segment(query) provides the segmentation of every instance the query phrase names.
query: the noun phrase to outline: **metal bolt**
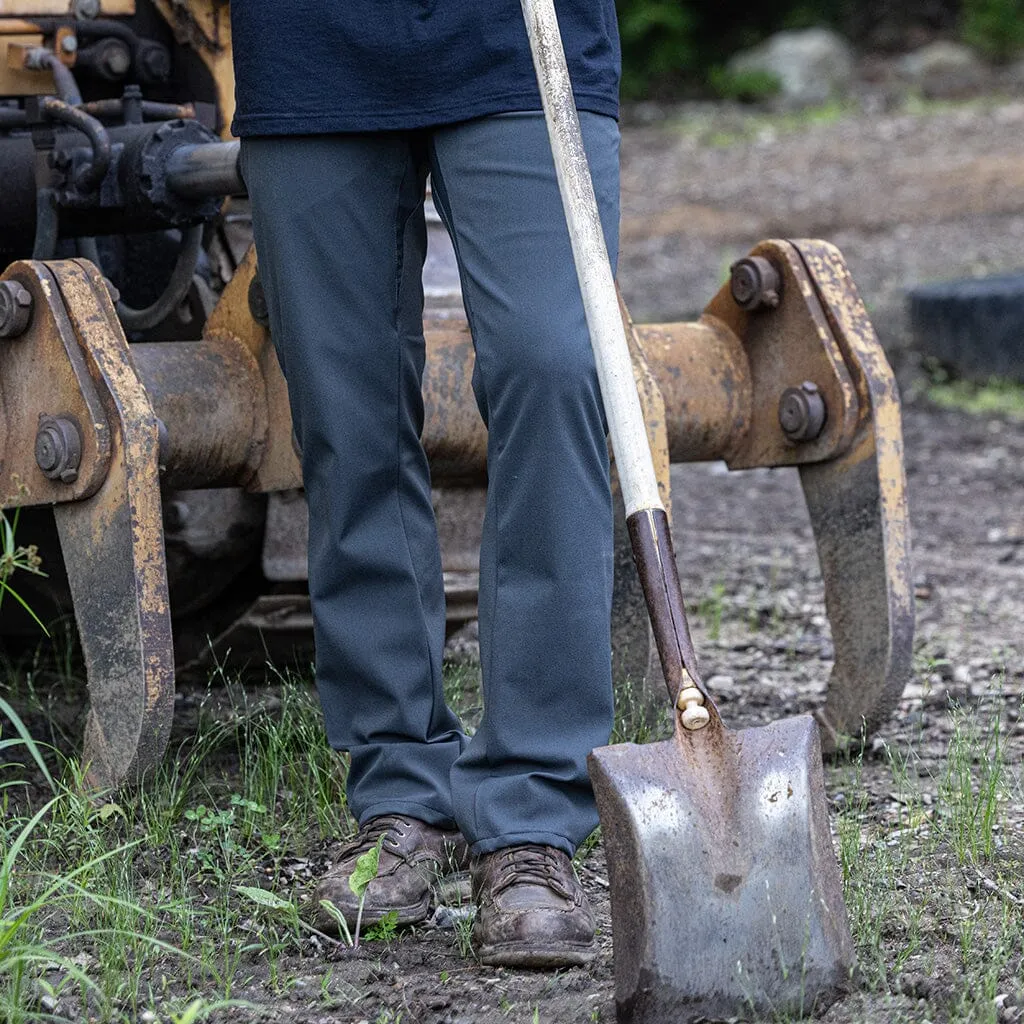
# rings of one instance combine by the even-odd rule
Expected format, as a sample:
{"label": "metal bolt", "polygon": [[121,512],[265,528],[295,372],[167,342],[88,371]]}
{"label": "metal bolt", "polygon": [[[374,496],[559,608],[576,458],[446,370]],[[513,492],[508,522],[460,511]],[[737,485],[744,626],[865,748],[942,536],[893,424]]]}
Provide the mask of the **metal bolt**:
{"label": "metal bolt", "polygon": [[101,6],[100,0],[74,0],[72,7],[72,12],[76,18],[85,19],[91,19],[95,18],[99,15]]}
{"label": "metal bolt", "polygon": [[731,267],[731,292],[735,301],[743,310],[751,312],[764,308],[775,309],[780,303],[781,280],[780,275],[770,261],[763,257],[755,256],[740,260]]}
{"label": "metal bolt", "polygon": [[145,80],[152,83],[165,81],[170,75],[171,69],[171,58],[168,49],[160,44],[143,42],[139,46],[136,51],[136,60]]}
{"label": "metal bolt", "polygon": [[78,426],[71,418],[64,416],[58,417],[41,414],[35,444],[35,455],[38,466],[47,478],[69,484],[77,481],[82,452],[82,440]]}
{"label": "metal bolt", "polygon": [[269,312],[263,287],[258,274],[254,274],[250,282],[248,293],[248,302],[251,315],[256,322],[265,327],[269,327]]}
{"label": "metal bolt", "polygon": [[77,52],[78,46],[78,41],[76,36],[72,35],[65,35],[61,40],[61,50],[66,54],[73,54]]}
{"label": "metal bolt", "polygon": [[30,323],[33,305],[32,294],[16,280],[0,281],[0,338],[15,338],[24,333]]}
{"label": "metal bolt", "polygon": [[778,415],[780,424],[787,437],[793,442],[805,442],[813,440],[821,434],[825,424],[827,411],[824,400],[815,383],[806,381],[799,386],[786,389],[781,396]]}
{"label": "metal bolt", "polygon": [[131,55],[127,45],[120,40],[111,39],[107,42],[102,50],[101,65],[104,71],[113,78],[120,78],[127,74],[131,65]]}

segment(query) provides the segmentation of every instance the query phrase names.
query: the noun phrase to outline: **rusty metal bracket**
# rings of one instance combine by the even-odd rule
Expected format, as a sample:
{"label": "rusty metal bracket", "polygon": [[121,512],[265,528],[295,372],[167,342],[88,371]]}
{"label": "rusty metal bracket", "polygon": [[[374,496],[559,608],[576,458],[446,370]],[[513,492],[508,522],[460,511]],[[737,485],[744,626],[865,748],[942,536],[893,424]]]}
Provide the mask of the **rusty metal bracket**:
{"label": "rusty metal bracket", "polygon": [[[30,314],[26,328],[15,336],[0,339],[0,508],[74,501],[89,497],[99,488],[108,470],[112,448],[111,430],[84,353],[91,340],[105,329],[102,325],[70,318],[51,265],[25,261],[8,266],[0,281],[16,283],[28,293]],[[37,441],[45,442],[45,427],[51,421],[56,421],[78,440],[78,456],[51,476],[44,469],[47,452],[37,452]]]}
{"label": "rusty metal bracket", "polygon": [[[705,319],[717,319],[729,327],[742,342],[748,365],[751,391],[749,429],[733,436],[723,457],[731,469],[808,464],[833,457],[850,445],[858,417],[857,397],[849,371],[807,271],[796,248],[790,242],[774,240],[759,243],[745,262],[765,261],[779,278],[774,303],[764,308],[752,308],[730,283],[722,288],[705,310]],[[793,442],[778,419],[780,398],[787,389],[801,386],[805,382],[814,383],[825,404],[826,415],[823,428],[815,438],[802,442]]]}
{"label": "rusty metal bracket", "polygon": [[840,252],[826,242],[794,241],[856,387],[860,412],[851,446],[835,459],[801,467],[801,480],[816,539],[836,657],[825,707],[817,713],[826,750],[835,750],[872,733],[894,710],[911,675],[915,618],[908,510],[899,397],[895,379]]}
{"label": "rusty metal bracket", "polygon": [[[166,746],[173,711],[174,665],[162,527],[159,472],[160,428],[147,394],[137,375],[107,287],[96,268],[83,260],[15,264],[11,271],[41,300],[32,314],[39,358],[55,355],[58,340],[65,358],[17,367],[37,386],[20,388],[21,395],[55,395],[50,375],[57,375],[69,393],[80,386],[83,399],[89,394],[91,437],[107,439],[103,468],[90,471],[88,487],[67,486],[52,499],[87,670],[90,702],[83,754],[91,782],[106,789],[134,781],[159,760]],[[34,488],[31,503],[39,503],[40,490]],[[16,346],[28,338],[7,342]]]}

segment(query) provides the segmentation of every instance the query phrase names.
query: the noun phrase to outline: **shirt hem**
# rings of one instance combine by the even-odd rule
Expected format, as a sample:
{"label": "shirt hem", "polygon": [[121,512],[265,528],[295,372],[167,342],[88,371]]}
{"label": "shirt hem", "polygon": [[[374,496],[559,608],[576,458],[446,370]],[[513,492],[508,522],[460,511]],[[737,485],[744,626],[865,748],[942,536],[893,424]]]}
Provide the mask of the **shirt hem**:
{"label": "shirt hem", "polygon": [[[449,108],[372,111],[349,111],[318,114],[281,113],[235,115],[231,132],[237,136],[319,134],[423,129],[453,124],[491,115],[516,111],[540,109],[536,92],[505,96],[500,100],[482,100],[468,106]],[[575,97],[578,110],[610,116],[618,120],[620,103],[606,95],[577,93]]]}

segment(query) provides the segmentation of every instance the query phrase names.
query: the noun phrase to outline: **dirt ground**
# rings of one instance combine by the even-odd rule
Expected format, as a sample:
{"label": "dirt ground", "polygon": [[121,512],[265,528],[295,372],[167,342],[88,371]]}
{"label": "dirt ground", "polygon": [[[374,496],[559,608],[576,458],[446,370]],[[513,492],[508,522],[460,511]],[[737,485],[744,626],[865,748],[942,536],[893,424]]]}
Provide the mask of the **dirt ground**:
{"label": "dirt ground", "polygon": [[[872,800],[886,801],[891,784],[883,750],[913,734],[925,768],[946,754],[948,702],[1002,701],[1007,709],[1006,762],[1018,774],[1024,755],[1024,723],[1019,716],[1024,684],[1024,423],[938,409],[921,396],[919,365],[908,339],[903,289],[915,282],[1024,267],[1024,101],[994,98],[968,105],[893,113],[829,111],[824,115],[777,118],[707,104],[645,112],[624,123],[621,286],[637,322],[694,316],[718,289],[730,263],[764,237],[824,237],[841,247],[905,388],[904,423],[918,603],[917,671],[900,707],[865,756],[861,779]],[[716,464],[673,468],[675,528],[684,588],[703,609],[694,621],[697,647],[729,725],[764,723],[816,705],[827,683],[832,653],[812,535],[795,471],[758,471],[736,474]],[[484,969],[460,952],[457,929],[435,925],[353,953],[310,944],[303,956],[284,956],[276,970],[288,982],[273,991],[262,966],[254,961],[233,996],[270,1009],[261,1019],[318,1024],[338,1022],[441,1024],[613,1021],[615,1017],[607,872],[598,846],[584,862],[581,875],[598,914],[602,954],[591,968],[551,974]],[[918,1005],[919,992],[909,983],[882,994],[855,994],[829,1010],[826,1022],[937,1019]],[[295,897],[303,898],[330,855],[328,850],[295,866]],[[832,794],[849,783],[848,767],[830,766],[827,777]],[[1005,845],[1019,852],[1022,824],[1013,811]]]}
{"label": "dirt ground", "polygon": [[[1004,756],[1017,774],[1024,754],[1024,722],[1018,718],[1024,686],[1024,423],[937,409],[919,396],[918,361],[907,339],[904,289],[913,282],[1012,269],[1024,265],[1024,102],[995,99],[964,106],[885,114],[831,113],[822,118],[769,118],[731,109],[702,106],[662,111],[660,120],[626,123],[623,138],[623,218],[620,281],[636,321],[695,315],[718,288],[730,263],[763,237],[824,236],[840,245],[899,373],[907,399],[904,419],[918,605],[917,673],[899,709],[866,755],[861,781],[873,800],[885,801],[891,781],[882,751],[913,733],[925,772],[947,753],[949,702],[1003,701],[1011,723]],[[715,605],[696,618],[696,642],[730,725],[756,724],[807,709],[821,699],[832,656],[812,535],[794,471],[727,472],[722,465],[674,467],[676,536],[685,588],[695,601],[715,595]],[[310,997],[326,969],[321,959],[294,960],[286,966],[298,980],[275,1006],[274,1019],[309,1022],[395,1020],[441,1024],[500,1021],[610,1021],[615,1019],[607,877],[600,847],[587,858],[581,874],[597,910],[603,953],[592,968],[553,975],[482,969],[460,954],[451,929],[429,928],[356,958],[324,952],[333,971],[334,1005]],[[930,1019],[912,982],[882,994],[851,996],[828,1011],[828,1022]],[[1005,838],[1008,849],[1020,851],[1020,820],[1014,821]],[[831,766],[829,787],[845,785],[848,769]],[[237,993],[265,1005],[266,990]]]}

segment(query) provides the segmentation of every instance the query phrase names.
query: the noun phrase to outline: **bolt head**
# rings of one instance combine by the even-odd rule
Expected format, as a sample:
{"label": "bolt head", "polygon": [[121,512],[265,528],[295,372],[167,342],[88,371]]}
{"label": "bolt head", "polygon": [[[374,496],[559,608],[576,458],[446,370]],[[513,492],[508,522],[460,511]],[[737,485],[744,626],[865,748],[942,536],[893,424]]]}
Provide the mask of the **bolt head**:
{"label": "bolt head", "polygon": [[41,415],[35,443],[35,456],[38,467],[48,479],[59,480],[66,484],[73,483],[77,478],[82,455],[82,439],[77,425],[70,417]]}
{"label": "bolt head", "polygon": [[65,35],[61,41],[61,50],[66,54],[73,54],[77,52],[78,46],[78,41],[76,36],[72,35]]}
{"label": "bolt head", "polygon": [[827,411],[824,401],[816,385],[809,381],[803,383],[800,387],[788,388],[784,391],[780,399],[778,415],[780,425],[783,431],[790,440],[796,442],[805,442],[813,440],[820,436],[825,424]]}
{"label": "bolt head", "polygon": [[152,44],[142,48],[136,53],[142,70],[149,80],[156,82],[163,81],[169,77],[171,70],[171,64],[170,55],[166,48],[158,44]]}
{"label": "bolt head", "polygon": [[110,75],[116,77],[122,77],[129,71],[131,64],[131,56],[126,46],[119,39],[111,42],[104,49],[102,61],[104,69]]}
{"label": "bolt head", "polygon": [[30,323],[33,306],[32,294],[16,280],[0,281],[0,338],[15,338],[24,333]]}
{"label": "bolt head", "polygon": [[43,472],[48,474],[54,470],[58,464],[61,456],[59,435],[51,426],[40,430],[37,435],[35,445],[35,455],[38,466]]}
{"label": "bolt head", "polygon": [[740,260],[731,267],[730,287],[732,296],[741,309],[750,312],[765,308],[775,309],[780,303],[781,278],[778,272],[768,259],[755,256]]}
{"label": "bolt head", "polygon": [[101,6],[100,0],[74,0],[72,9],[75,16],[82,19],[91,19],[95,18],[99,15]]}

